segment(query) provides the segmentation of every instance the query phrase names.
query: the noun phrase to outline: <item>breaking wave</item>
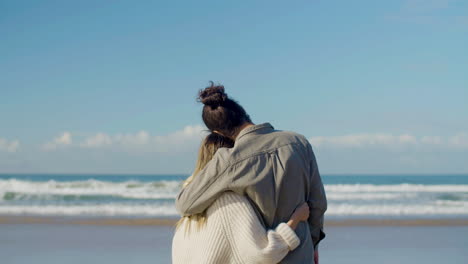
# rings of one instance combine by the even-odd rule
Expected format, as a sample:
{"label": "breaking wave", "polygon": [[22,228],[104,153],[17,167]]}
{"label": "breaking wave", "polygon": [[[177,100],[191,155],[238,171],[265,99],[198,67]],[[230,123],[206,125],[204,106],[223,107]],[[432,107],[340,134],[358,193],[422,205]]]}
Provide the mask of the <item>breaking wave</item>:
{"label": "breaking wave", "polygon": [[[181,180],[169,180],[147,181],[131,180],[118,182],[92,179],[77,181],[58,181],[54,180],[40,181],[33,181],[13,178],[11,179],[0,179],[0,214],[13,215],[21,214],[44,215],[63,215],[126,216],[177,216],[174,204],[174,200],[181,187]],[[432,217],[455,216],[468,217],[468,184],[442,184],[438,185],[410,184],[330,184],[325,186],[329,205],[327,215],[343,217],[366,216],[428,216]]]}

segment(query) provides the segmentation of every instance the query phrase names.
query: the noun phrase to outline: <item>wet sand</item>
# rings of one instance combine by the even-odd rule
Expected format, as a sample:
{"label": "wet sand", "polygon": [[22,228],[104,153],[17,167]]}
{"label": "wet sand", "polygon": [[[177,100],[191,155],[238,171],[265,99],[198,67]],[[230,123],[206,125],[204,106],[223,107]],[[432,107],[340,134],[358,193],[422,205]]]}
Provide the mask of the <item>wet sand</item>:
{"label": "wet sand", "polygon": [[[72,264],[85,263],[115,264],[134,263],[171,263],[171,248],[174,219],[115,219],[105,218],[85,219],[54,217],[26,217],[22,216],[12,217],[0,217],[0,249],[1,263],[16,264],[30,263],[39,264],[68,263]],[[362,264],[410,263],[414,264],[467,263],[468,257],[468,226],[466,220],[455,219],[429,220],[363,220],[327,221],[326,232],[328,237],[320,244],[320,254],[321,264],[333,263]]]}

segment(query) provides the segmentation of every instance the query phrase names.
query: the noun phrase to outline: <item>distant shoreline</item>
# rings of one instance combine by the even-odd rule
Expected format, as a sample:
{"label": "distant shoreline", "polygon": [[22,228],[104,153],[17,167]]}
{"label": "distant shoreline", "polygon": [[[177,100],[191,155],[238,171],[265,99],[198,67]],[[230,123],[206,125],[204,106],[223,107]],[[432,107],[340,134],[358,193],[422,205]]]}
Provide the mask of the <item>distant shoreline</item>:
{"label": "distant shoreline", "polygon": [[[181,177],[179,176],[188,177],[192,173],[123,173],[119,172],[113,173],[99,173],[101,172],[94,173],[90,172],[82,173],[75,173],[65,172],[66,173],[57,172],[45,173],[39,172],[30,173],[26,172],[0,172],[0,176],[170,176]],[[363,173],[321,173],[322,176],[410,176],[408,177],[417,176],[464,176],[468,176],[468,172],[456,172],[434,173],[419,173],[413,172],[403,173],[377,173],[365,172]]]}
{"label": "distant shoreline", "polygon": [[[80,217],[41,216],[0,216],[0,224],[52,224],[75,225],[90,225],[113,226],[174,226],[178,219],[172,218],[121,218],[99,217],[88,218]],[[468,226],[468,219],[346,219],[340,220],[334,219],[325,221],[325,227],[330,227],[365,226],[447,226]]]}

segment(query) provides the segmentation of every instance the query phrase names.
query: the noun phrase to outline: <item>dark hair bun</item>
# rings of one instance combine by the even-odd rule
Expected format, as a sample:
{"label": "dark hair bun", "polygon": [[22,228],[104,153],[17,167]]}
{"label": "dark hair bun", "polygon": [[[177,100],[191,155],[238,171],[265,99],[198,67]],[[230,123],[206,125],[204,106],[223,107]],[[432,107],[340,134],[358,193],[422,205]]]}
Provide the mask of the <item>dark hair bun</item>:
{"label": "dark hair bun", "polygon": [[212,81],[210,85],[210,86],[200,91],[199,94],[198,100],[204,104],[205,105],[210,106],[213,108],[215,108],[223,104],[228,98],[228,97],[224,90],[224,86],[220,85],[215,85]]}

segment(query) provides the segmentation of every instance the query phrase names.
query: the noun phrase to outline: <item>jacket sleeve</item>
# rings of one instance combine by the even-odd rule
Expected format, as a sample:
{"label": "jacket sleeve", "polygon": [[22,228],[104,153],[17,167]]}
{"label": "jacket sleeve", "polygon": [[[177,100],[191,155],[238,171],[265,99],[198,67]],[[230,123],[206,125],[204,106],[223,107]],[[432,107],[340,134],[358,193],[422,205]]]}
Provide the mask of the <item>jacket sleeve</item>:
{"label": "jacket sleeve", "polygon": [[315,156],[313,152],[312,148],[310,144],[308,144],[308,150],[310,158],[310,184],[308,196],[308,203],[310,210],[309,218],[308,221],[312,239],[315,249],[321,240],[326,237],[324,232],[323,232],[324,214],[327,209],[327,201],[325,192],[324,188],[318,168]]}
{"label": "jacket sleeve", "polygon": [[227,238],[236,256],[243,260],[242,263],[279,263],[289,252],[293,250],[300,244],[300,240],[293,229],[284,223],[280,223],[274,230],[265,230],[254,211],[251,205],[245,197],[229,192],[221,197],[227,205],[219,208],[223,217],[223,228]]}
{"label": "jacket sleeve", "polygon": [[192,182],[180,191],[176,199],[176,208],[182,216],[186,216],[201,213],[206,209],[226,190],[229,179],[223,176],[227,168],[226,163],[218,153],[216,153],[212,160],[208,162],[204,169],[194,176]]}

